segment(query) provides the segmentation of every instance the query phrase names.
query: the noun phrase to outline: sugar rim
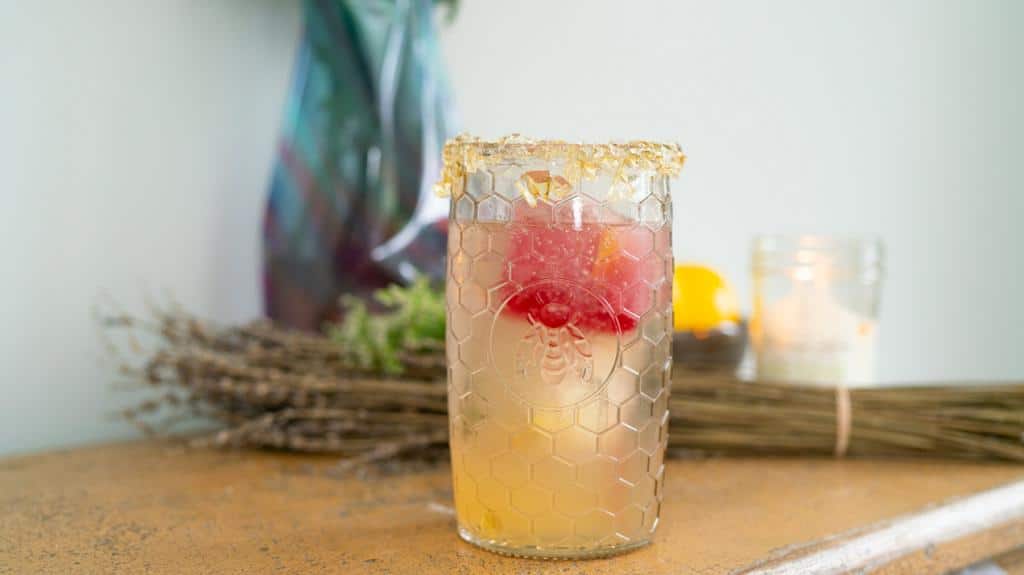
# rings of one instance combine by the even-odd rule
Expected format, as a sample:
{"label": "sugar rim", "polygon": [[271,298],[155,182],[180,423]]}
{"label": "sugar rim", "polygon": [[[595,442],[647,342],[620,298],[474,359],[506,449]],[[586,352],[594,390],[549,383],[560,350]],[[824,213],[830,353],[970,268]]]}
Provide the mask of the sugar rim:
{"label": "sugar rim", "polygon": [[446,142],[443,152],[443,168],[434,192],[443,197],[452,196],[457,184],[465,175],[489,167],[523,160],[566,161],[564,178],[573,184],[581,178],[592,179],[602,172],[612,176],[613,180],[623,177],[625,173],[651,172],[670,177],[678,176],[686,157],[677,143],[664,143],[639,140],[598,144],[569,142],[560,140],[536,140],[513,134],[494,140],[486,140],[466,134],[462,134]]}

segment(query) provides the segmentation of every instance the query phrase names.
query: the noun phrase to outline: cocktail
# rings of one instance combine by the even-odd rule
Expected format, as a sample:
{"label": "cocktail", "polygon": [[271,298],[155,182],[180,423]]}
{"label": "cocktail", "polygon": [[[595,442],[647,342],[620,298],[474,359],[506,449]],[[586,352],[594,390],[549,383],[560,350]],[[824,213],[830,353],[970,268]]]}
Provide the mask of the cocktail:
{"label": "cocktail", "polygon": [[511,137],[491,142],[462,137],[447,143],[440,191],[452,197],[449,231],[447,295],[450,435],[455,502],[460,536],[473,543],[501,553],[543,557],[578,557],[611,554],[648,543],[658,523],[663,486],[671,360],[672,293],[671,206],[668,182],[684,161],[678,146],[643,142],[589,145]]}

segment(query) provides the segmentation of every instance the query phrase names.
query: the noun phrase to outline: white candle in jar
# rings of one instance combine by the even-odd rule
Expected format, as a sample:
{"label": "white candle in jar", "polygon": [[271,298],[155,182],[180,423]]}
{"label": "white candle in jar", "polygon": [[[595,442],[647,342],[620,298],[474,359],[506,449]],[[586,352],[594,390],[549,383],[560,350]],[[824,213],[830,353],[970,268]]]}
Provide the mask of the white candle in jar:
{"label": "white candle in jar", "polygon": [[787,294],[774,301],[765,302],[759,294],[756,301],[755,339],[758,380],[852,385],[873,383],[874,379],[877,324],[874,318],[859,315],[840,304],[833,292],[835,269],[831,261],[815,251],[805,250],[796,252],[794,265],[787,270],[791,288]]}

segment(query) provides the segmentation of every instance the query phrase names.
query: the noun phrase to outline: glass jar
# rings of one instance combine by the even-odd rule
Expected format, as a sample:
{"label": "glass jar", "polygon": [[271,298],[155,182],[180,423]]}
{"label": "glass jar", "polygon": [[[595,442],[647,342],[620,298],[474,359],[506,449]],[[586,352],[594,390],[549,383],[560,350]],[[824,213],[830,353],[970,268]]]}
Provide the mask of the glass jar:
{"label": "glass jar", "polygon": [[756,359],[757,380],[830,385],[866,385],[875,382],[875,361],[878,331],[877,323],[883,267],[883,248],[880,241],[872,238],[767,235],[755,238],[752,261],[754,299],[750,333]]}
{"label": "glass jar", "polygon": [[446,145],[440,193],[452,196],[449,229],[447,292],[448,319],[447,344],[451,457],[458,530],[463,539],[490,550],[510,555],[553,558],[607,555],[647,544],[658,523],[663,486],[671,360],[672,295],[671,202],[668,182],[684,161],[678,146],[647,143],[590,145],[528,140],[515,136],[488,142],[461,136]]}

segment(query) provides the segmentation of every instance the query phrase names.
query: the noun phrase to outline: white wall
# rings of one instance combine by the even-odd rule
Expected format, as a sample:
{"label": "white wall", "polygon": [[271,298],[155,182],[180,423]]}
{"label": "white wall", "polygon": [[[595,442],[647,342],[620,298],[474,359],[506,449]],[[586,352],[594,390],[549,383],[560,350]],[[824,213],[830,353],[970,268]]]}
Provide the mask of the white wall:
{"label": "white wall", "polygon": [[[1024,39],[1024,4],[1015,1],[874,1],[685,2],[646,0],[530,1],[464,0],[456,22],[443,34],[465,129],[487,136],[515,131],[538,136],[595,139],[642,137],[678,140],[691,157],[677,188],[676,250],[678,258],[711,263],[725,272],[746,296],[748,238],[757,231],[867,232],[881,234],[889,246],[890,273],[884,296],[881,375],[887,379],[1024,377],[1024,255],[1024,235],[1015,222],[1024,215],[1024,173],[1015,157],[1024,149]],[[105,417],[128,397],[112,390],[89,310],[102,293],[138,311],[145,293],[169,292],[194,311],[223,320],[241,320],[259,311],[258,225],[299,26],[299,3],[280,0],[0,0],[0,262],[0,453],[132,435],[132,429]]]}
{"label": "white wall", "polygon": [[105,352],[98,342],[90,309],[103,293],[132,311],[141,311],[146,292],[158,301],[167,292],[197,312],[225,320],[249,318],[259,310],[259,222],[299,24],[299,12],[292,3],[270,0],[193,1],[129,0],[0,1],[0,263],[0,453],[132,435],[135,430],[108,417],[115,407],[132,399],[111,387],[111,367],[99,363]]}

